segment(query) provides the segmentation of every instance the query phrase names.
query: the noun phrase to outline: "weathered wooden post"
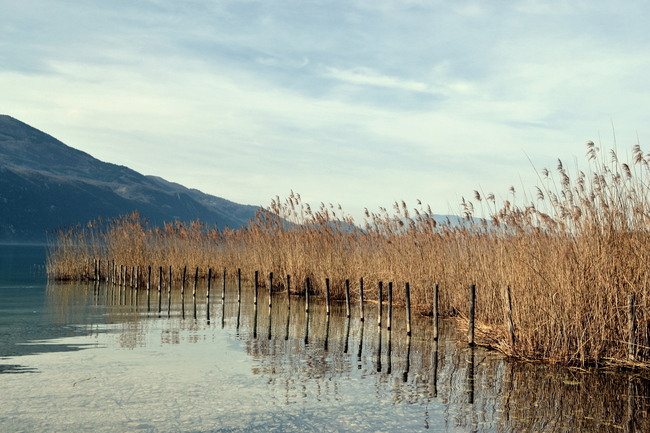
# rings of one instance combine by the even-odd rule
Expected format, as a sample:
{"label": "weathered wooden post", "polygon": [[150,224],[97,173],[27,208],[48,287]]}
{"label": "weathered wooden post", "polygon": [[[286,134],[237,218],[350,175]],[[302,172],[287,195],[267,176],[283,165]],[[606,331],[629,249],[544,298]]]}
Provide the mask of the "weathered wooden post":
{"label": "weathered wooden post", "polygon": [[159,266],[159,277],[158,292],[160,293],[162,289],[163,279],[163,270],[162,266]]}
{"label": "weathered wooden post", "polygon": [[351,314],[350,307],[351,307],[350,302],[350,284],[349,279],[346,279],[345,283],[345,287],[346,307],[346,317],[350,319]]}
{"label": "weathered wooden post", "polygon": [[406,312],[406,328],[407,336],[411,337],[411,303],[410,286],[408,282],[406,282],[405,285],[405,290]]}
{"label": "weathered wooden post", "polygon": [[380,281],[378,284],[378,326],[381,327],[382,321],[382,314],[383,286],[383,282]]}
{"label": "weathered wooden post", "polygon": [[168,276],[169,280],[168,285],[168,292],[171,293],[172,287],[172,267],[170,264],[168,271]]}
{"label": "weathered wooden post", "polygon": [[436,282],[434,285],[433,308],[433,338],[436,342],[439,337],[439,286]]}
{"label": "weathered wooden post", "polygon": [[212,269],[208,267],[207,283],[206,298],[209,299],[210,297],[211,284],[212,274]]}
{"label": "weathered wooden post", "polygon": [[387,326],[387,330],[390,331],[391,330],[392,320],[392,307],[393,283],[389,281],[388,288],[388,309]]}
{"label": "weathered wooden post", "polygon": [[631,293],[628,297],[628,358],[631,362],[636,360],[636,331],[635,308],[635,295]]}
{"label": "weathered wooden post", "polygon": [[273,272],[270,272],[269,276],[269,280],[268,297],[269,295],[268,302],[269,308],[273,307],[272,306],[272,297],[273,277]]}
{"label": "weathered wooden post", "polygon": [[150,265],[148,265],[148,269],[147,286],[147,290],[149,291],[151,287],[151,280],[152,266]]}
{"label": "weathered wooden post", "polygon": [[309,277],[306,278],[305,289],[305,310],[308,314],[309,310],[309,301],[310,295],[309,297],[310,287],[310,282]]}
{"label": "weathered wooden post", "polygon": [[195,269],[195,273],[193,287],[193,291],[192,295],[194,299],[196,297],[196,293],[198,281],[199,267],[196,267]]}
{"label": "weathered wooden post", "polygon": [[359,287],[360,307],[360,321],[364,323],[364,288],[363,277],[361,277],[359,283]]}
{"label": "weathered wooden post", "polygon": [[181,294],[182,298],[184,296],[185,288],[186,275],[187,271],[187,266],[184,266],[183,270],[181,286]]}
{"label": "weathered wooden post", "polygon": [[242,269],[238,268],[237,273],[238,292],[238,297],[237,299],[238,303],[241,303],[241,294],[242,290],[241,281],[241,270]]}
{"label": "weathered wooden post", "polygon": [[330,314],[330,282],[329,278],[326,278],[326,315],[329,316]]}
{"label": "weathered wooden post", "polygon": [[259,271],[255,271],[254,274],[254,305],[257,305],[258,295],[258,287],[259,283],[258,279],[259,275]]}
{"label": "weathered wooden post", "polygon": [[290,310],[290,275],[287,275],[286,278],[286,285],[287,303],[287,309]]}
{"label": "weathered wooden post", "polygon": [[223,303],[225,299],[226,289],[226,284],[227,270],[225,266],[223,269],[222,292],[221,298],[222,302]]}
{"label": "weathered wooden post", "polygon": [[504,317],[506,329],[508,334],[510,347],[513,349],[515,344],[515,340],[514,325],[512,315],[512,307],[511,290],[509,285],[506,285],[505,290],[504,296],[505,306],[505,317]]}
{"label": "weathered wooden post", "polygon": [[468,337],[468,343],[471,347],[474,345],[475,323],[475,311],[476,293],[475,284],[470,285],[469,302],[469,314]]}

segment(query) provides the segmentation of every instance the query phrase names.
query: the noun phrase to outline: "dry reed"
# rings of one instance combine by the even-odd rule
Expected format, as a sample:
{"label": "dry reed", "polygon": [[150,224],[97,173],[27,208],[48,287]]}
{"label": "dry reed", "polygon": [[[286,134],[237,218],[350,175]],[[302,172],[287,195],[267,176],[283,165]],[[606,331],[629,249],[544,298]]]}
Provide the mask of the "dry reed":
{"label": "dry reed", "polygon": [[[93,278],[93,259],[101,259],[107,276],[113,266],[174,266],[173,276],[181,276],[183,268],[199,267],[204,278],[209,266],[218,269],[227,268],[232,276],[238,267],[250,279],[256,269],[265,274],[292,275],[294,292],[304,292],[304,280],[309,277],[316,292],[322,294],[326,277],[330,279],[333,299],[345,299],[345,279],[355,282],[364,277],[365,299],[376,299],[379,281],[395,282],[397,302],[403,297],[404,284],[409,281],[414,308],[427,313],[431,307],[434,283],[440,284],[440,310],[463,319],[467,309],[467,288],[472,283],[477,285],[477,336],[511,356],[569,364],[596,364],[611,360],[622,362],[628,358],[627,301],[629,294],[635,294],[637,333],[633,364],[644,363],[649,357],[649,316],[647,312],[650,252],[650,157],[635,145],[631,162],[622,164],[614,151],[602,152],[591,142],[587,144],[588,170],[571,175],[561,162],[554,173],[543,169],[533,198],[525,194],[520,205],[513,187],[499,207],[494,194],[474,193],[474,201],[463,200],[461,208],[466,224],[437,223],[429,207],[408,208],[405,202],[395,203],[393,215],[383,208],[377,214],[366,211],[364,224],[360,227],[339,207],[322,203],[315,211],[293,192],[283,201],[278,197],[245,228],[219,231],[199,221],[187,225],[179,221],[153,229],[135,213],[108,223],[98,222],[59,231],[52,241],[48,261],[48,274],[55,279]],[[510,286],[515,339],[512,345],[504,321],[504,286]],[[475,203],[489,216],[485,219],[474,219]],[[352,296],[358,296],[358,286],[352,284]]]}

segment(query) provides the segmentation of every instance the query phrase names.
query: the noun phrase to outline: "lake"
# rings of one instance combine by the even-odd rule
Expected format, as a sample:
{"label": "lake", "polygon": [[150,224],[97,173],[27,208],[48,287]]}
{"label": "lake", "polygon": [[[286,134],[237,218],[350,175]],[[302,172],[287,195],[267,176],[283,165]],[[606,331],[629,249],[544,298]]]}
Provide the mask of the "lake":
{"label": "lake", "polygon": [[640,372],[589,371],[510,361],[493,352],[467,346],[450,321],[441,322],[441,340],[433,342],[430,317],[414,317],[412,337],[406,337],[404,309],[394,308],[391,331],[377,327],[376,304],[365,305],[365,321],[360,321],[358,306],[353,304],[351,317],[346,319],[345,306],[336,304],[328,317],[322,299],[312,297],[309,316],[305,312],[304,299],[292,296],[290,309],[284,294],[274,294],[269,308],[268,293],[261,290],[257,308],[253,304],[253,289],[245,284],[239,304],[235,279],[227,278],[225,302],[221,300],[221,278],[213,281],[209,299],[204,281],[193,298],[189,289],[182,299],[179,292],[135,290],[105,285],[48,282],[44,272],[45,248],[30,246],[0,246],[0,430],[4,432],[129,432],[236,432],[240,431],[387,432],[405,431],[478,432],[650,431],[648,416],[650,381]]}

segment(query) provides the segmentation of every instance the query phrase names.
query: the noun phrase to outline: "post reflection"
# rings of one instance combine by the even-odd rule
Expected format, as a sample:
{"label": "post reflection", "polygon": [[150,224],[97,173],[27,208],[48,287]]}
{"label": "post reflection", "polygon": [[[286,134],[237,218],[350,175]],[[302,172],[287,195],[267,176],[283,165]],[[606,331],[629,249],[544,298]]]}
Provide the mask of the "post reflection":
{"label": "post reflection", "polygon": [[[250,302],[252,292],[249,287],[242,288],[242,300],[238,302],[238,290],[226,290],[220,309],[222,328],[234,330],[231,336],[245,342],[245,351],[255,359],[254,373],[269,379],[269,387],[281,394],[284,404],[295,404],[308,397],[294,390],[305,388],[304,394],[335,399],[350,386],[350,378],[374,382],[378,399],[390,398],[393,404],[422,404],[422,424],[435,430],[441,413],[448,417],[438,430],[518,432],[523,431],[650,431],[650,423],[647,416],[650,399],[650,381],[642,374],[603,373],[533,364],[508,362],[497,354],[457,343],[453,322],[440,321],[439,339],[434,339],[432,319],[414,314],[411,338],[405,334],[405,310],[394,306],[390,331],[364,332],[364,323],[379,319],[374,308],[365,312],[365,321],[355,312],[347,319],[344,305],[332,304],[332,314],[328,316],[322,299],[313,296],[307,313],[302,297],[292,297],[290,310],[286,296],[274,295],[272,307],[259,309]],[[105,323],[116,323],[121,327],[119,342],[126,347],[141,347],[155,323],[162,323],[165,330],[163,344],[176,344],[209,327],[207,320],[186,320],[184,296],[179,292],[171,292],[166,315],[161,317],[162,292],[155,301],[149,291],[102,285],[51,284],[48,288],[48,307],[64,323],[89,324],[89,318],[78,313],[86,303],[103,312]],[[207,297],[193,298],[193,318],[208,319],[216,307]],[[258,339],[258,323],[266,324],[266,338]],[[158,301],[158,311],[152,311],[151,303]]]}

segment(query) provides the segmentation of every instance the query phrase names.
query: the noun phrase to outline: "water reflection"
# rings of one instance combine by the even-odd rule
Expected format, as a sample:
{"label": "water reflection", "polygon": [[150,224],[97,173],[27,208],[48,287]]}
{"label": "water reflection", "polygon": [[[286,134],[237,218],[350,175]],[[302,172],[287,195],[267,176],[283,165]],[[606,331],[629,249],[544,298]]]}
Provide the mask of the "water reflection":
{"label": "water reflection", "polygon": [[[243,341],[247,353],[254,360],[252,373],[267,379],[272,393],[281,396],[281,405],[293,405],[315,398],[325,403],[354,399],[355,382],[372,383],[376,400],[390,398],[393,406],[415,405],[421,408],[421,427],[444,431],[491,431],[508,432],[531,431],[650,431],[647,406],[650,399],[650,382],[644,376],[549,367],[535,364],[508,362],[496,354],[460,343],[449,323],[440,322],[440,339],[435,340],[429,317],[414,317],[411,337],[406,332],[405,311],[399,307],[382,313],[390,315],[391,330],[381,326],[366,331],[364,323],[379,323],[380,308],[367,309],[364,322],[353,308],[351,317],[347,317],[345,304],[334,304],[328,316],[323,300],[312,297],[308,309],[303,298],[291,298],[292,309],[285,294],[275,294],[267,309],[254,303],[254,289],[244,285],[241,292],[224,288],[220,299],[212,299],[199,289],[191,299],[192,318],[185,317],[185,296],[176,291],[132,290],[118,287],[55,284],[48,287],[48,305],[63,323],[85,324],[91,332],[100,320],[119,325],[119,343],[124,349],[143,346],[154,323],[164,321],[161,344],[177,344],[199,338],[199,332],[216,326],[232,329],[234,337]],[[151,312],[151,303],[157,306],[157,311]]]}

